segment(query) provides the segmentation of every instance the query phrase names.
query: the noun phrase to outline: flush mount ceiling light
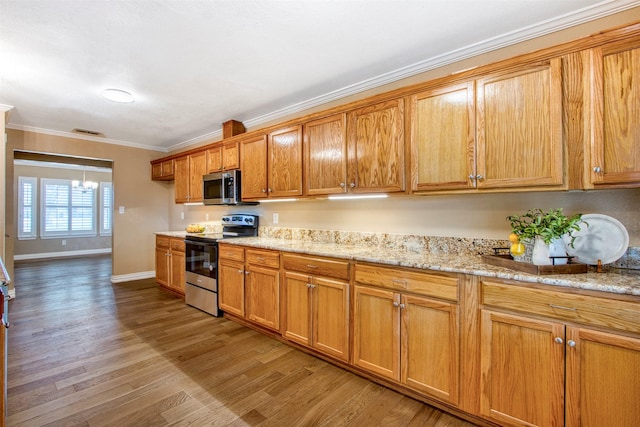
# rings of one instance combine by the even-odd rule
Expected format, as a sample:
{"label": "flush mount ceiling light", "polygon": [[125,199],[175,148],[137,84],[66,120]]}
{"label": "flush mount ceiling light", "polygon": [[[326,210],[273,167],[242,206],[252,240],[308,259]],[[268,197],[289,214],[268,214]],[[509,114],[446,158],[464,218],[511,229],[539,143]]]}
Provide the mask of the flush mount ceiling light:
{"label": "flush mount ceiling light", "polygon": [[135,99],[132,94],[128,92],[123,90],[110,88],[111,89],[105,89],[102,94],[107,99],[114,102],[123,103],[134,103]]}

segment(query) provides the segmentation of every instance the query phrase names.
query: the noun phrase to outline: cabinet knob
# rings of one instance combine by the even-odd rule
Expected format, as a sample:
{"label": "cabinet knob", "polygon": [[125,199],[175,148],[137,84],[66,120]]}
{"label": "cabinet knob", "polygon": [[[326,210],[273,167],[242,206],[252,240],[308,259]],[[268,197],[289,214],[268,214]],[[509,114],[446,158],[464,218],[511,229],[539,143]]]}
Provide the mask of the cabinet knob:
{"label": "cabinet knob", "polygon": [[249,275],[250,272],[249,271],[245,271],[244,273],[245,275]]}
{"label": "cabinet knob", "polygon": [[349,185],[350,188],[355,188],[356,186],[355,182],[351,182]]}
{"label": "cabinet knob", "polygon": [[405,307],[405,304],[400,303],[402,304],[399,305],[400,309],[405,309],[406,305]]}
{"label": "cabinet knob", "polygon": [[266,189],[263,188],[261,191],[263,192],[261,193],[266,193]]}
{"label": "cabinet knob", "polygon": [[346,184],[343,182],[342,182],[338,185],[342,188],[345,188]]}
{"label": "cabinet knob", "polygon": [[568,346],[573,348],[574,347],[576,346],[576,342],[572,340],[568,340],[567,343]]}
{"label": "cabinet knob", "polygon": [[268,192],[270,193],[274,191],[270,188],[268,188]]}
{"label": "cabinet knob", "polygon": [[239,271],[238,269],[238,273],[242,274],[243,272],[244,271],[240,269]]}
{"label": "cabinet knob", "polygon": [[471,173],[468,177],[469,179],[473,181],[474,180],[476,179],[476,176],[472,174]]}
{"label": "cabinet knob", "polygon": [[399,303],[394,301],[393,304],[394,307],[399,307],[400,305]]}
{"label": "cabinet knob", "polygon": [[557,337],[553,340],[558,344],[563,344],[563,339],[559,337]]}
{"label": "cabinet knob", "polygon": [[597,166],[593,167],[593,172],[597,173],[601,173],[602,171],[601,167],[600,166]]}
{"label": "cabinet knob", "polygon": [[477,175],[476,176],[477,180],[482,180],[484,179],[483,175],[479,175],[481,174]]}

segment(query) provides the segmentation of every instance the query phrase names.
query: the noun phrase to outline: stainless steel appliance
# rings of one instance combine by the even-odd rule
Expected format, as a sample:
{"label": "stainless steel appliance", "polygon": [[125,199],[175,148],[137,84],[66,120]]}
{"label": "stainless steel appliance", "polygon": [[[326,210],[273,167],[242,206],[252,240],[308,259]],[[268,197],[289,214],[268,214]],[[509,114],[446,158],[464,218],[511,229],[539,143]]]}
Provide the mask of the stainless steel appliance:
{"label": "stainless steel appliance", "polygon": [[258,202],[243,202],[241,196],[241,170],[233,170],[229,171],[209,174],[203,176],[203,203],[206,205],[256,205]]}
{"label": "stainless steel appliance", "polygon": [[186,254],[185,293],[185,300],[187,304],[213,315],[220,316],[221,312],[218,306],[217,284],[218,274],[218,241],[229,237],[252,237],[258,235],[258,216],[246,214],[231,214],[222,217],[223,229],[222,233],[210,233],[188,234],[185,239]]}

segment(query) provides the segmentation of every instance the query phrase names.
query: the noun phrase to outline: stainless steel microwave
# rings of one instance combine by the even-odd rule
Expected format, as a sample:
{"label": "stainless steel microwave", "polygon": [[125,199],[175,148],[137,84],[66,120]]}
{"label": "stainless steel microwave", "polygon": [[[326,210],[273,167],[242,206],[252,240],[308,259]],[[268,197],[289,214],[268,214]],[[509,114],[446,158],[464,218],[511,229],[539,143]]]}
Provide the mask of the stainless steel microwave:
{"label": "stainless steel microwave", "polygon": [[239,170],[231,170],[233,171],[222,172],[205,175],[203,177],[203,201],[205,205],[234,205],[241,204],[241,174]]}

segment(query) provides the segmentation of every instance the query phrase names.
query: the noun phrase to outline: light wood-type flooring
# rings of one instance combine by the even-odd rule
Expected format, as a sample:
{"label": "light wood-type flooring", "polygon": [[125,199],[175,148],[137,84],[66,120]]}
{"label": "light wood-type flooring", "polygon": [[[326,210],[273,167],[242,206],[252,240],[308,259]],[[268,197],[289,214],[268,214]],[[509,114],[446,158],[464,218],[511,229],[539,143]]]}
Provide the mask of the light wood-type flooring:
{"label": "light wood-type flooring", "polygon": [[10,317],[8,361],[8,426],[310,426],[473,426],[464,421],[369,381],[226,319],[209,316],[160,289],[151,280],[110,284],[111,262],[109,256],[16,263],[14,277],[18,297],[10,302]]}

